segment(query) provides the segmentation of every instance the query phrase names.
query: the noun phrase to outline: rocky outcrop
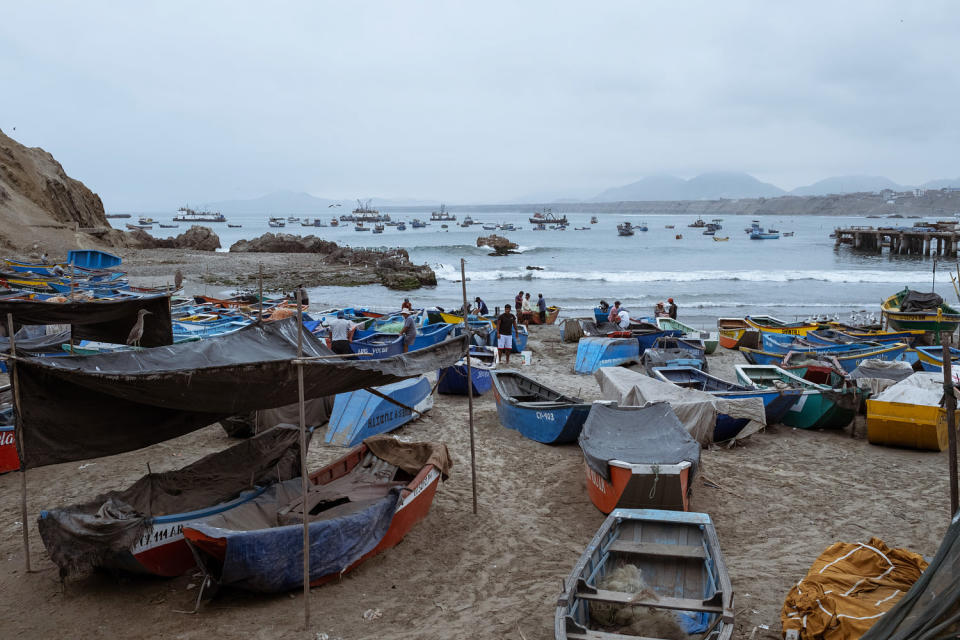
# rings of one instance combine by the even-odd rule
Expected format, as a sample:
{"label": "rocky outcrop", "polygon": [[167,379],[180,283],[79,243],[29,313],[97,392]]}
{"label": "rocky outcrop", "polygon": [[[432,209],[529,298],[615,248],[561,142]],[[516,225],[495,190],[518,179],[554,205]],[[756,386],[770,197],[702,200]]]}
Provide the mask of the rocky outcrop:
{"label": "rocky outcrop", "polygon": [[210,228],[198,225],[193,225],[186,231],[177,236],[164,239],[152,236],[141,229],[136,229],[127,233],[127,246],[135,248],[149,249],[162,248],[191,249],[206,251],[213,251],[221,247],[219,238]]}
{"label": "rocky outcrop", "polygon": [[308,253],[321,255],[325,264],[342,266],[349,271],[348,280],[341,284],[365,284],[377,282],[391,289],[408,290],[437,284],[435,272],[428,266],[412,264],[407,251],[397,248],[375,249],[342,247],[336,243],[313,236],[300,237],[289,234],[267,233],[259,237],[249,240],[241,240],[230,246],[230,252],[247,253]]}
{"label": "rocky outcrop", "polygon": [[[0,243],[15,250],[58,252],[73,248],[95,248],[123,245],[123,233],[110,229],[101,199],[81,182],[69,177],[60,163],[44,149],[26,147],[0,131]],[[88,230],[95,231],[97,235],[88,234]]]}
{"label": "rocky outcrop", "polygon": [[491,255],[498,256],[507,255],[517,252],[513,251],[518,248],[517,244],[502,236],[491,234],[492,235],[478,237],[477,242],[477,247],[487,246],[493,249]]}

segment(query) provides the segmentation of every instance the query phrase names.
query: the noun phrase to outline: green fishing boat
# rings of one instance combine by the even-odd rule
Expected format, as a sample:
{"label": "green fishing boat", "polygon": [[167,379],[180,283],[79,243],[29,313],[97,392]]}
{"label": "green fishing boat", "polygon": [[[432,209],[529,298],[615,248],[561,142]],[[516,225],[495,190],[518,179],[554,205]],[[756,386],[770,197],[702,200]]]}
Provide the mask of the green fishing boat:
{"label": "green fishing boat", "polygon": [[960,312],[945,303],[940,296],[934,293],[922,293],[905,289],[891,296],[884,301],[882,307],[882,312],[889,328],[902,331],[911,330],[919,330],[929,332],[942,332],[953,333],[960,324]]}
{"label": "green fishing boat", "polygon": [[714,353],[718,345],[718,332],[704,331],[696,329],[677,320],[670,318],[661,317],[656,319],[657,324],[660,329],[666,331],[684,331],[683,337],[687,337],[701,339],[704,344],[706,354],[710,354]]}
{"label": "green fishing boat", "polygon": [[860,403],[860,391],[857,387],[837,388],[810,382],[776,366],[768,365],[747,365],[739,364],[735,366],[738,382],[763,388],[781,388],[788,387],[804,389],[800,398],[787,412],[782,420],[785,425],[803,429],[840,429],[849,424],[855,416]]}

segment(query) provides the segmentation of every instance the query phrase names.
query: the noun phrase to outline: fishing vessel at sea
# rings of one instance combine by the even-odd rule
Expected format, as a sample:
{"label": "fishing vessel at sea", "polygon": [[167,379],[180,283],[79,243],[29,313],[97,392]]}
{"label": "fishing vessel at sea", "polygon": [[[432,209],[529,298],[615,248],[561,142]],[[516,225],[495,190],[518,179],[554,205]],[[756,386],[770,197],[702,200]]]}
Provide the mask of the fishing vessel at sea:
{"label": "fishing vessel at sea", "polygon": [[197,211],[187,207],[179,207],[178,214],[172,220],[176,222],[227,222],[226,216],[219,212]]}
{"label": "fishing vessel at sea", "polygon": [[550,208],[545,208],[540,212],[535,212],[529,219],[530,224],[539,224],[541,223],[549,225],[567,225],[568,221],[565,215],[557,217]]}
{"label": "fishing vessel at sea", "polygon": [[430,219],[432,221],[456,221],[456,216],[449,213],[445,208],[445,204],[441,204],[440,211],[432,211]]}

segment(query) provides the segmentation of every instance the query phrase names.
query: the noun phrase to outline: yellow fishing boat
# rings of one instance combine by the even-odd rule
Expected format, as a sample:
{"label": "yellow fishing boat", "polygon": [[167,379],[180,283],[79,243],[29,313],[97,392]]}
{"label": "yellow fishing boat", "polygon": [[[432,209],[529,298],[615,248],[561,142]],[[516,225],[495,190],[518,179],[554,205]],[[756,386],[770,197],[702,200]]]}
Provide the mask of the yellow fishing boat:
{"label": "yellow fishing boat", "polygon": [[806,336],[807,333],[819,329],[821,325],[814,323],[787,323],[775,318],[771,316],[747,316],[743,319],[749,327],[764,332],[800,336]]}
{"label": "yellow fishing boat", "polygon": [[934,294],[919,293],[905,289],[885,299],[882,305],[882,313],[887,322],[888,327],[899,330],[912,330],[953,333],[960,325],[960,312],[943,302],[942,298]]}
{"label": "yellow fishing boat", "polygon": [[[946,420],[946,410],[940,407],[867,399],[867,431],[868,441],[873,444],[905,447],[918,449],[941,451],[947,448],[948,436]],[[956,411],[957,419],[960,419],[960,411]]]}

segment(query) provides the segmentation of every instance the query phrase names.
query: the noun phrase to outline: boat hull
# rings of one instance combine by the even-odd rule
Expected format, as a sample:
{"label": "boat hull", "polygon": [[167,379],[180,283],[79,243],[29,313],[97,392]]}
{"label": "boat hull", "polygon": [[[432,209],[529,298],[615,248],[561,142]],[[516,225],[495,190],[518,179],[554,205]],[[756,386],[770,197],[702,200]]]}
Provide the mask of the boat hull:
{"label": "boat hull", "polygon": [[5,473],[11,471],[18,470],[20,466],[18,454],[16,447],[15,427],[11,425],[0,426],[0,473]]}
{"label": "boat hull", "polygon": [[371,436],[394,430],[415,419],[421,414],[431,409],[433,404],[430,383],[426,378],[422,377],[373,388],[406,406],[401,406],[364,390],[360,390],[336,395],[326,435],[326,443],[337,446],[354,446]]}
{"label": "boat hull", "polygon": [[373,334],[355,340],[349,344],[352,350],[355,354],[367,354],[365,357],[369,359],[380,359],[403,354],[403,341],[402,337],[392,334]]}
{"label": "boat hull", "polygon": [[683,323],[671,318],[656,318],[657,325],[662,329],[667,330],[678,330],[682,331],[681,337],[685,337],[694,338],[702,340],[705,348],[705,353],[708,355],[714,353],[719,343],[719,335],[715,332],[701,331]]}
{"label": "boat hull", "polygon": [[655,508],[688,511],[689,476],[691,467],[689,462],[677,465],[632,464],[618,461],[609,461],[610,481],[606,480],[603,476],[595,471],[585,461],[586,484],[589,496],[594,505],[604,514],[608,514],[615,509],[622,508],[634,509],[643,508]]}
{"label": "boat hull", "polygon": [[[836,353],[817,354],[813,351],[810,355],[823,355],[832,361],[834,360],[848,373],[852,373],[864,360],[873,359],[880,359],[890,361],[898,359],[906,351],[907,345],[903,343],[897,343],[890,346],[867,352],[859,352],[851,354]],[[787,354],[773,353],[741,346],[740,350],[750,364],[767,365],[780,365]]]}
{"label": "boat hull", "polygon": [[507,395],[503,385],[498,383],[498,375],[509,375],[515,373],[508,371],[492,373],[494,397],[500,422],[504,427],[515,430],[528,439],[545,444],[563,444],[576,441],[589,414],[591,406],[571,397],[568,401],[541,401],[519,402]]}
{"label": "boat hull", "polygon": [[579,374],[592,374],[600,368],[607,366],[615,366],[638,361],[640,352],[638,339],[632,338],[616,338],[586,337],[579,340],[575,366],[575,372]]}
{"label": "boat hull", "polygon": [[[438,370],[437,392],[442,394],[459,395],[468,395],[469,389],[467,367],[464,363]],[[492,388],[492,379],[489,367],[471,366],[469,379],[473,388],[473,395],[482,395]]]}
{"label": "boat hull", "polygon": [[[867,439],[872,444],[883,445],[925,450],[942,451],[948,447],[948,434],[945,408],[939,407],[867,399]],[[960,424],[960,410],[955,415],[955,424]]]}

